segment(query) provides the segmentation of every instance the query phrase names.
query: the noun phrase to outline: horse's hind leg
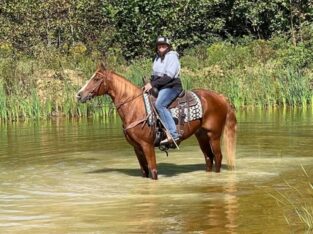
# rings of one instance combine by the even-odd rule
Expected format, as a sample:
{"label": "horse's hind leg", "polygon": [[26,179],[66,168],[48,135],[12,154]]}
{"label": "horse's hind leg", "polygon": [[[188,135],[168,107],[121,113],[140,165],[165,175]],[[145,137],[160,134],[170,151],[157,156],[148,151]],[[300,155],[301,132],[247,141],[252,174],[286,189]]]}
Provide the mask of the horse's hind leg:
{"label": "horse's hind leg", "polygon": [[149,170],[147,161],[144,154],[141,149],[134,148],[138,161],[140,165],[141,171],[143,177],[147,177],[148,179],[149,175]]}
{"label": "horse's hind leg", "polygon": [[211,148],[210,144],[210,140],[207,131],[203,129],[199,129],[195,134],[198,141],[200,147],[204,155],[205,160],[206,164],[206,170],[208,171],[212,171],[212,170],[214,155]]}
{"label": "horse's hind leg", "polygon": [[220,143],[220,136],[215,138],[210,138],[210,142],[211,148],[213,152],[215,160],[215,170],[216,172],[220,172],[222,160],[222,155]]}

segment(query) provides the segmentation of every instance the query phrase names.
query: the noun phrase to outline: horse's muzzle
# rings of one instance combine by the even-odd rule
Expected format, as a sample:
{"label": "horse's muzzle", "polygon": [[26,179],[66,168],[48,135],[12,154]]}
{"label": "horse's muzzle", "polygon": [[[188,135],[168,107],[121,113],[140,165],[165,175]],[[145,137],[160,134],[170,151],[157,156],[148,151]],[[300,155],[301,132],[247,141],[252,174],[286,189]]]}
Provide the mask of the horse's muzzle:
{"label": "horse's muzzle", "polygon": [[93,94],[91,93],[87,94],[89,95],[83,96],[81,92],[79,92],[78,94],[77,92],[76,98],[78,102],[84,103],[89,100],[93,98]]}

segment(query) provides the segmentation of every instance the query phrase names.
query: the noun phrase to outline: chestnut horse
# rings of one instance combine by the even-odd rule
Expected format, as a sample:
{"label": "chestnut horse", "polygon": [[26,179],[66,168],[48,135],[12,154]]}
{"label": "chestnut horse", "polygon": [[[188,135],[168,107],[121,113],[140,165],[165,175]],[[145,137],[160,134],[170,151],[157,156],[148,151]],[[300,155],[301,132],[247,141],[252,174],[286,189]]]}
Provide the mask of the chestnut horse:
{"label": "chestnut horse", "polygon": [[[150,170],[152,179],[157,179],[158,177],[154,144],[154,137],[155,139],[154,129],[146,124],[147,116],[144,104],[142,89],[121,76],[101,65],[83,87],[77,92],[77,100],[81,102],[85,102],[93,97],[106,94],[110,96],[123,123],[124,134],[127,140],[133,147],[140,165],[142,176],[149,177]],[[183,132],[182,141],[194,134],[195,134],[205,158],[206,166],[206,171],[212,171],[213,159],[215,162],[215,171],[220,172],[222,160],[221,143],[221,136],[226,141],[227,161],[228,167],[234,168],[235,162],[236,117],[232,106],[224,96],[214,92],[201,89],[192,90],[197,94],[201,101],[203,110],[203,118],[191,121],[187,124],[183,125]]]}

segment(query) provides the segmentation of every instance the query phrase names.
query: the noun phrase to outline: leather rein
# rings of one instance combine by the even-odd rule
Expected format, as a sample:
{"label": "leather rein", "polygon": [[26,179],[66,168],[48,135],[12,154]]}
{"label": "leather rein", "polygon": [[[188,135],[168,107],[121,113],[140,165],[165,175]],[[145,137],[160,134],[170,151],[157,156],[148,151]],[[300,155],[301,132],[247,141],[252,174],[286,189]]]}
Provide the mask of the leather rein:
{"label": "leather rein", "polygon": [[[124,104],[129,103],[133,101],[137,98],[143,95],[143,92],[142,92],[137,95],[136,96],[127,98],[119,103],[115,104],[114,103],[116,110],[119,110]],[[125,131],[136,126],[141,123],[145,123],[149,117],[149,115],[148,114],[145,118],[135,121],[124,128],[122,129]],[[94,92],[95,90],[99,91],[101,85],[104,81],[104,79],[101,79],[98,86],[97,86],[91,91]],[[95,73],[104,78],[108,77],[106,76],[102,73],[98,71],[98,72]]]}

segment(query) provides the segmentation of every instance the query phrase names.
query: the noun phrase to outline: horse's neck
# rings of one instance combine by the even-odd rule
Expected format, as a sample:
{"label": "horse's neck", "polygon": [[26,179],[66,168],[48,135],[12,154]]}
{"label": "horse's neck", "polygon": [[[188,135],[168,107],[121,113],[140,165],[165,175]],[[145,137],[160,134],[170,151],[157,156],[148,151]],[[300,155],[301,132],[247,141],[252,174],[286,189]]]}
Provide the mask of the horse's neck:
{"label": "horse's neck", "polygon": [[115,105],[118,105],[123,102],[130,99],[135,97],[140,94],[141,90],[136,86],[124,78],[112,72],[112,76],[108,93],[111,97]]}
{"label": "horse's neck", "polygon": [[124,78],[116,74],[112,74],[112,76],[108,93],[112,99],[117,110],[124,124],[127,125],[132,122],[137,120],[139,116],[140,117],[144,115],[144,108],[139,108],[143,105],[143,101],[140,97],[142,93],[142,90]]}

